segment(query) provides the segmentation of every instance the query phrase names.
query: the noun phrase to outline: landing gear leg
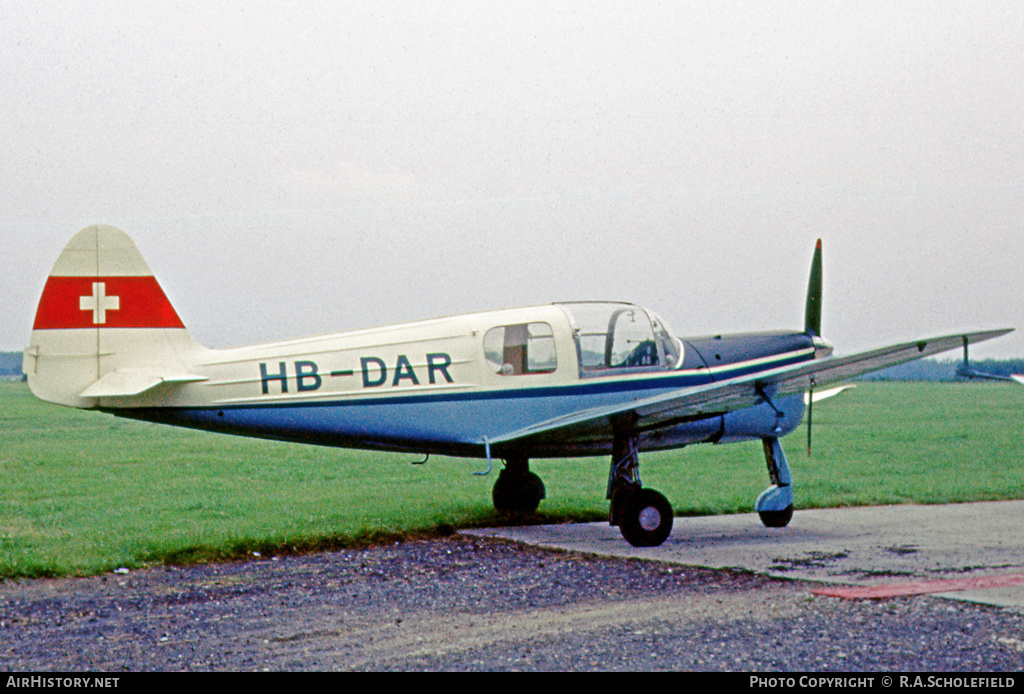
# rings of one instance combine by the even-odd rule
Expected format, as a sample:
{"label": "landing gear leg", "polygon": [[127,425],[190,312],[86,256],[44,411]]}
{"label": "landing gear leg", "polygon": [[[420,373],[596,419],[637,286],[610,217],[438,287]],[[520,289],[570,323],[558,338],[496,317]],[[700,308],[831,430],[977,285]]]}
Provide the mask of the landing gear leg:
{"label": "landing gear leg", "polygon": [[540,477],[529,471],[529,460],[525,457],[511,457],[506,459],[504,468],[500,471],[492,491],[492,498],[496,510],[504,512],[534,512],[538,508],[540,501],[546,497],[545,487]]}
{"label": "landing gear leg", "polygon": [[624,538],[633,546],[647,547],[661,545],[671,533],[674,515],[672,507],[666,498],[655,490],[643,488],[639,475],[638,441],[636,436],[616,435],[613,440],[612,458],[607,495],[610,502],[610,525],[618,526]]}
{"label": "landing gear leg", "polygon": [[792,480],[789,465],[778,438],[768,437],[762,439],[771,486],[761,493],[755,502],[754,508],[758,513],[763,524],[767,527],[778,528],[787,526],[793,516],[793,503]]}

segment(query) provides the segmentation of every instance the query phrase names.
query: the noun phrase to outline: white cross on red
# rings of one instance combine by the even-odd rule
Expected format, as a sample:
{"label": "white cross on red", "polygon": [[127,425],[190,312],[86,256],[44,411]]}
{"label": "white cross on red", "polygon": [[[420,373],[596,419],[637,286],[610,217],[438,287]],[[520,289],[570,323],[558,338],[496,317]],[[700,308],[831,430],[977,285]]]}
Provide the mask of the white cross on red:
{"label": "white cross on red", "polygon": [[80,296],[80,311],[93,311],[93,325],[100,325],[106,323],[106,311],[111,310],[119,310],[120,307],[119,296],[106,296],[106,286],[104,282],[94,282],[92,285],[92,295]]}

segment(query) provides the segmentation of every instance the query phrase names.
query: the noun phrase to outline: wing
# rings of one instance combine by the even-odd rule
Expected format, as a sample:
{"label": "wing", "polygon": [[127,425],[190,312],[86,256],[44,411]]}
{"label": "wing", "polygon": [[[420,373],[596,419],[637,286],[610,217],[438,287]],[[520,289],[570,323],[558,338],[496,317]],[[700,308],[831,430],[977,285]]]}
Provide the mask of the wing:
{"label": "wing", "polygon": [[492,445],[512,442],[537,444],[579,437],[611,436],[613,431],[612,420],[628,413],[635,416],[634,431],[651,430],[683,421],[716,415],[761,404],[766,396],[772,398],[819,388],[866,373],[1004,335],[1013,329],[997,330],[954,335],[904,343],[846,356],[826,358],[770,370],[700,386],[683,388],[657,396],[618,405],[586,410],[536,424],[487,440]]}

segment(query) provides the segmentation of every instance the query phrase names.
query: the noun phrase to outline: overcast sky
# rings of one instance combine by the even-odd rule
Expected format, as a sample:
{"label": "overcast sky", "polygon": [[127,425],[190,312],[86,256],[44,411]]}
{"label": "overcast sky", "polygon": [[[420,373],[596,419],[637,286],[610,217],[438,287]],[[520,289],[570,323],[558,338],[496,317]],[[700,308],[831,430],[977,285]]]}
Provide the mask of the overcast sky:
{"label": "overcast sky", "polygon": [[98,221],[118,226],[134,238],[187,326],[201,343],[219,347],[493,308],[570,299],[618,299],[638,302],[661,314],[679,335],[800,327],[813,242],[823,238],[825,263],[824,332],[841,353],[968,329],[1015,327],[1019,332],[975,349],[974,357],[1024,357],[1024,2],[1008,2],[663,2],[279,2],[0,2],[0,351],[24,348],[44,281],[63,245],[79,228]]}

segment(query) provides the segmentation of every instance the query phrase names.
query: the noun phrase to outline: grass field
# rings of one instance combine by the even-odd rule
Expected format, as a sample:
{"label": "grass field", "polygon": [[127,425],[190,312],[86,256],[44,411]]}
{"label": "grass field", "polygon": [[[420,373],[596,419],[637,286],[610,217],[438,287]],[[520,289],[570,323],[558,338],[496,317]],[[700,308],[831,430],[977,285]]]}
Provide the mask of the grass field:
{"label": "grass field", "polygon": [[[426,466],[412,466],[415,456],[329,449],[239,438],[117,419],[112,416],[57,407],[38,402],[23,383],[0,384],[0,578],[92,574],[123,567],[225,559],[253,553],[284,553],[449,532],[454,528],[508,522],[492,510],[490,495],[496,472],[485,478],[472,475],[484,462],[432,457]],[[793,469],[797,508],[899,503],[939,503],[1024,498],[1024,388],[1008,383],[860,383],[857,388],[815,407],[814,457],[806,457],[804,428],[783,441]],[[707,446],[643,455],[641,472],[646,485],[664,492],[681,516],[751,511],[754,498],[768,484],[760,442],[722,446]],[[544,478],[548,494],[536,519],[545,522],[606,519],[607,459],[592,458],[563,461],[534,461],[530,466]],[[685,532],[685,522],[677,522],[675,533]]]}

